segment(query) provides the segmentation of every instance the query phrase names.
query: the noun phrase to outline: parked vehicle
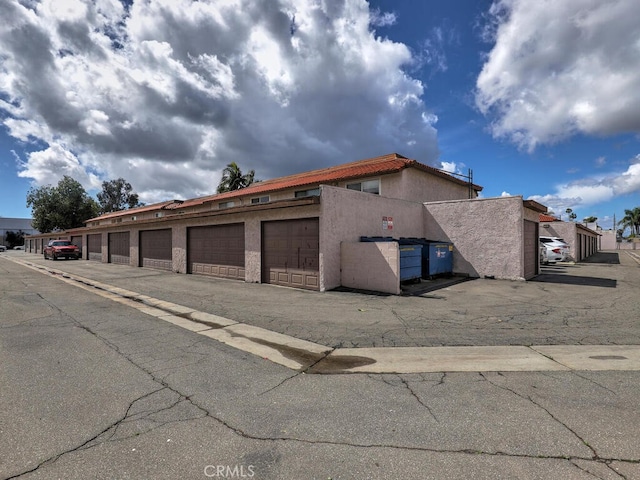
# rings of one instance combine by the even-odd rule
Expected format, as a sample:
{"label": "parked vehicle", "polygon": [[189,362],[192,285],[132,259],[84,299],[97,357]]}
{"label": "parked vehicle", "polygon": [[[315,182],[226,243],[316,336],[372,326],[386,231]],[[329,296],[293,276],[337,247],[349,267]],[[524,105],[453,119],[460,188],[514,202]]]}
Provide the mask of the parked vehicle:
{"label": "parked vehicle", "polygon": [[539,260],[540,264],[545,265],[549,263],[548,259],[546,243],[545,245],[543,242],[539,242]]}
{"label": "parked vehicle", "polygon": [[79,248],[74,244],[66,240],[51,240],[43,251],[44,260],[50,258],[55,261],[60,258],[73,259],[79,259],[81,254]]}
{"label": "parked vehicle", "polygon": [[[562,238],[558,237],[552,237],[542,236],[538,239],[547,246],[547,252],[549,256],[549,261],[567,261],[570,257],[570,247]],[[562,258],[556,260],[552,259],[558,257],[557,256],[558,252],[554,252],[553,258],[549,253],[556,249],[560,249],[560,254]]]}
{"label": "parked vehicle", "polygon": [[6,251],[7,248],[5,247],[7,246],[1,245],[0,246],[0,252],[2,252]]}
{"label": "parked vehicle", "polygon": [[564,260],[564,255],[560,247],[548,244],[543,244],[546,251],[545,254],[545,260],[544,264],[555,263]]}

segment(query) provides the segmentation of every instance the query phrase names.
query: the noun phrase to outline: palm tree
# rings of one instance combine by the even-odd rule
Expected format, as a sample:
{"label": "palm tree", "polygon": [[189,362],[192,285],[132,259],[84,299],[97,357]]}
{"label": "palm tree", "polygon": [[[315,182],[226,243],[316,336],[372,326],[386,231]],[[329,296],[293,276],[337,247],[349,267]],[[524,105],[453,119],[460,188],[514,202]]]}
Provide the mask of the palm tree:
{"label": "palm tree", "polygon": [[255,171],[253,170],[249,171],[248,173],[243,175],[241,170],[235,162],[231,162],[224,168],[220,182],[217,188],[217,193],[227,192],[241,189],[251,185],[254,181]]}
{"label": "palm tree", "polygon": [[619,225],[623,225],[623,228],[630,228],[631,234],[635,236],[636,235],[640,235],[640,207],[635,207],[633,210],[625,209],[625,215],[622,220],[618,222]]}

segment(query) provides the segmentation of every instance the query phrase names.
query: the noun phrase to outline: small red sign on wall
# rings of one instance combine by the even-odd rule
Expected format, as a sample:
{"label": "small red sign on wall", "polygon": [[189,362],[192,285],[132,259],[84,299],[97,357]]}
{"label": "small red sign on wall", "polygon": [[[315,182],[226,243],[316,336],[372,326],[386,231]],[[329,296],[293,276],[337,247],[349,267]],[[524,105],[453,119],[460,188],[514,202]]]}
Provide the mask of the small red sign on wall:
{"label": "small red sign on wall", "polygon": [[393,218],[391,217],[383,216],[382,218],[382,222],[383,230],[392,230],[393,228]]}

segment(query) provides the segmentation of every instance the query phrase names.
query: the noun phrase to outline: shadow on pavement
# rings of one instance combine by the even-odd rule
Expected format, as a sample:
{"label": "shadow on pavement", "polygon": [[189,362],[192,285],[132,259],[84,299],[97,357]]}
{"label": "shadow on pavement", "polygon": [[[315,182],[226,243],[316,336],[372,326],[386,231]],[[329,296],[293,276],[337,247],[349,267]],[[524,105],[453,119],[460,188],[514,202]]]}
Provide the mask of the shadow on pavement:
{"label": "shadow on pavement", "polygon": [[620,264],[619,254],[614,252],[599,252],[581,261],[583,263],[594,263],[615,264]]}
{"label": "shadow on pavement", "polygon": [[541,274],[528,281],[532,282],[551,283],[561,284],[576,285],[591,286],[611,288],[616,288],[618,280],[605,278],[570,275],[556,271],[544,269]]}
{"label": "shadow on pavement", "polygon": [[[419,296],[430,292],[457,284],[475,279],[474,277],[462,276],[452,276],[438,277],[430,279],[422,279],[418,282],[409,282],[401,284],[401,296]],[[356,293],[361,294],[379,296],[393,296],[393,294],[352,288],[341,286],[331,290],[335,292]]]}

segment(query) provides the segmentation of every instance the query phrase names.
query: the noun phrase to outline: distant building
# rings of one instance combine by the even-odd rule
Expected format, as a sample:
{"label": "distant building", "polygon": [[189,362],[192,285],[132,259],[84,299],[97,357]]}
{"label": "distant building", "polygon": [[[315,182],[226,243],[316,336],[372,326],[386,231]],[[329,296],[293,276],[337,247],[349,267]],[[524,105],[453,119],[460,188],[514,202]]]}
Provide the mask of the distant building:
{"label": "distant building", "polygon": [[[571,252],[570,260],[575,261],[581,261],[594,254],[599,250],[612,248],[600,245],[601,230],[596,230],[576,222],[565,222],[556,217],[541,213],[539,216],[539,231],[540,236],[560,237],[570,246]],[[597,228],[597,223],[591,223],[590,225]]]}
{"label": "distant building", "polygon": [[6,240],[6,232],[13,232],[17,233],[21,231],[26,235],[34,235],[40,232],[32,227],[32,219],[18,218],[10,218],[0,217],[0,245],[7,245]]}

